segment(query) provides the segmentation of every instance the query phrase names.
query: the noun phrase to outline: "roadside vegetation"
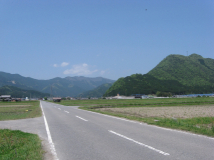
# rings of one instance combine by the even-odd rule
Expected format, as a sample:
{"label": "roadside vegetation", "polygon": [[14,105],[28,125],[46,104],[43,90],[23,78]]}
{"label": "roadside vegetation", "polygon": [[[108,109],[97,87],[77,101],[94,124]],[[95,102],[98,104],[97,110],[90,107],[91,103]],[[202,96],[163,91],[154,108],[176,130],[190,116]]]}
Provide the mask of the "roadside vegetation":
{"label": "roadside vegetation", "polygon": [[214,137],[214,97],[199,97],[195,98],[181,98],[147,99],[143,99],[121,100],[108,100],[104,99],[96,100],[73,100],[63,101],[59,104],[70,106],[82,106],[79,108],[105,114],[121,117],[146,123],[159,126],[164,127],[189,131],[194,133],[201,134],[209,136]]}
{"label": "roadside vegetation", "polygon": [[0,102],[0,120],[12,120],[19,119],[32,118],[41,116],[42,114],[40,106],[40,102],[38,101],[22,101],[20,102]]}
{"label": "roadside vegetation", "polygon": [[0,159],[3,160],[42,160],[43,156],[43,152],[41,144],[41,140],[39,138],[36,134],[25,133],[18,130],[14,130],[14,131],[7,129],[0,129]]}

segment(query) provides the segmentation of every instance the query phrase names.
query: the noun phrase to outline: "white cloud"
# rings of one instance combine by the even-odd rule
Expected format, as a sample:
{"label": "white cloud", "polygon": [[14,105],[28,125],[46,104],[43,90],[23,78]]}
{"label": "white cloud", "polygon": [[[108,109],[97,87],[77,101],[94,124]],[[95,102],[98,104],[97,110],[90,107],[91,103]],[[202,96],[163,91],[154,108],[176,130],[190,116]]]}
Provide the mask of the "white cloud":
{"label": "white cloud", "polygon": [[54,64],[53,67],[58,67],[58,65],[56,64]]}
{"label": "white cloud", "polygon": [[64,67],[70,64],[67,62],[62,62],[60,65],[56,64],[53,65],[53,67]]}
{"label": "white cloud", "polygon": [[68,74],[83,75],[89,75],[98,71],[97,69],[95,70],[90,70],[90,66],[88,64],[84,63],[83,64],[77,65],[73,65],[71,69],[68,69],[63,72],[64,74]]}
{"label": "white cloud", "polygon": [[84,62],[83,67],[87,67],[89,65],[85,63]]}
{"label": "white cloud", "polygon": [[99,72],[101,73],[99,74],[104,75],[106,71],[103,70]]}
{"label": "white cloud", "polygon": [[62,62],[61,67],[65,67],[66,66],[70,64],[66,62]]}

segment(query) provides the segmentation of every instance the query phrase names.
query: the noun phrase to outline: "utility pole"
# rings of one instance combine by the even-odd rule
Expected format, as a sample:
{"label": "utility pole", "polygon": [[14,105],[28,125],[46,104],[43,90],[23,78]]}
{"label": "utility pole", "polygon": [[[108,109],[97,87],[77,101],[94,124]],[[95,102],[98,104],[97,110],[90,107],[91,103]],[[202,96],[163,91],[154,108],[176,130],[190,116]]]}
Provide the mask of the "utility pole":
{"label": "utility pole", "polygon": [[51,100],[52,90],[52,84],[50,88],[51,90],[50,94],[50,98]]}

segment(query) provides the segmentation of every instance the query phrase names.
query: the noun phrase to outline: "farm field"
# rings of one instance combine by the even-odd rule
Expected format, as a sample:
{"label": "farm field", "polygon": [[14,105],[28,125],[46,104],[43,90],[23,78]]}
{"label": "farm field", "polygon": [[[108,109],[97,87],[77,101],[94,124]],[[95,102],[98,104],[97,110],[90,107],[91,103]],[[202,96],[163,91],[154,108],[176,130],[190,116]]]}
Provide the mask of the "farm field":
{"label": "farm field", "polygon": [[21,102],[0,102],[0,121],[3,120],[12,120],[19,119],[32,118],[41,116],[42,114],[40,107],[39,101],[23,101]]}
{"label": "farm field", "polygon": [[63,100],[60,104],[68,106],[88,106],[94,107],[96,106],[100,108],[101,107],[108,107],[106,106],[115,107],[139,107],[158,106],[175,106],[194,105],[213,104],[214,104],[214,97],[201,97],[199,98],[168,98],[148,99],[115,99],[107,100],[109,99],[87,100]]}
{"label": "farm field", "polygon": [[147,123],[150,124],[164,127],[171,128],[188,131],[195,133],[214,137],[214,97],[198,97],[196,98],[175,98],[153,99],[144,99],[122,100],[101,100],[103,99],[97,100],[77,100],[63,101],[59,103],[67,106],[82,106],[79,108],[83,109],[110,115],[116,116]]}
{"label": "farm field", "polygon": [[131,115],[141,117],[152,117],[171,118],[182,118],[180,119],[199,117],[214,117],[214,105],[210,105],[204,106],[206,105],[201,106],[197,106],[191,105],[193,106],[182,106],[176,107],[178,106],[168,107],[139,107],[121,108],[103,108],[97,109],[97,110],[115,113],[121,113],[125,115]]}

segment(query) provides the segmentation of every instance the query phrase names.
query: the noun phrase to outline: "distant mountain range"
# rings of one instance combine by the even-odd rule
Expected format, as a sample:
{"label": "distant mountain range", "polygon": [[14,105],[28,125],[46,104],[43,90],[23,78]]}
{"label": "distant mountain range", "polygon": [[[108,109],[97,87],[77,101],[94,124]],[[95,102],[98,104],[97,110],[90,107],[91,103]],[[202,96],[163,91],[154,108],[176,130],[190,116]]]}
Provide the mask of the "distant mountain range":
{"label": "distant mountain range", "polygon": [[201,55],[193,54],[189,56],[177,55],[169,55],[159,63],[156,67],[146,74],[142,75],[143,74],[134,74],[130,76],[123,78],[119,78],[106,92],[103,96],[115,96],[118,92],[122,95],[141,94],[154,94],[158,91],[165,92],[170,92],[174,94],[202,93],[209,93],[214,92],[214,59],[208,58],[203,58]]}
{"label": "distant mountain range", "polygon": [[[65,97],[67,96],[76,97],[96,97],[109,96],[115,96],[118,92],[122,95],[141,94],[154,94],[158,91],[163,92],[170,92],[173,94],[203,93],[209,93],[214,92],[214,59],[208,58],[203,58],[201,55],[193,54],[189,56],[177,55],[169,55],[159,63],[156,67],[146,74],[135,74],[128,76],[124,78],[120,78],[116,81],[100,77],[93,78],[83,77],[84,76],[77,77],[55,78],[48,80],[39,80],[28,77],[24,77],[18,74],[13,74],[2,72],[0,72],[0,86],[2,90],[0,90],[0,94],[6,93],[11,94],[18,93],[24,96],[26,91],[26,96],[30,94],[33,95],[38,95],[44,96],[39,93],[40,92],[45,93],[45,96],[50,95]],[[32,90],[39,92],[37,93],[34,94]],[[15,87],[19,88],[11,88],[10,86]],[[22,89],[19,91],[17,90]]]}
{"label": "distant mountain range", "polygon": [[91,97],[96,97],[98,98],[103,97],[104,93],[114,84],[112,83],[106,83],[104,84],[103,84],[95,88],[95,89],[84,92],[78,95],[78,97],[90,98]]}
{"label": "distant mountain range", "polygon": [[12,86],[2,86],[4,87],[0,87],[0,95],[10,95],[14,98],[23,98],[27,97],[32,98],[41,98],[48,97],[51,95],[47,93],[42,93],[38,91],[32,90],[28,90],[22,89]]}
{"label": "distant mountain range", "polygon": [[59,78],[59,77],[48,80],[39,80],[28,77],[24,77],[18,74],[13,74],[2,72],[0,72],[0,87],[5,86],[5,85],[12,86],[27,90],[34,90],[45,93],[52,93],[52,95],[56,96],[60,96],[64,97],[69,96],[75,97],[81,93],[91,90],[103,84],[108,83],[112,83],[115,81],[113,80],[112,80],[100,77],[93,78],[83,77],[84,76],[77,77],[73,77]]}

